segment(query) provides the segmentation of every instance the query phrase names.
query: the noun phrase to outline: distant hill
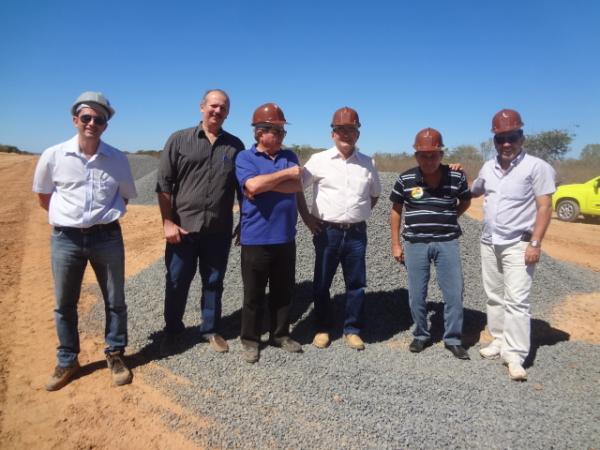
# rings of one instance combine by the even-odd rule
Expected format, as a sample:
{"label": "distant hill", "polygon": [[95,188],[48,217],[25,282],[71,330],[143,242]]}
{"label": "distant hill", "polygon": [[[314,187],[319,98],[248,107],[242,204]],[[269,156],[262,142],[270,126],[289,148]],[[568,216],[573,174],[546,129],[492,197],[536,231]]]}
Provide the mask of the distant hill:
{"label": "distant hill", "polygon": [[12,153],[21,154],[32,155],[33,153],[21,150],[18,147],[14,146],[0,144],[0,153]]}

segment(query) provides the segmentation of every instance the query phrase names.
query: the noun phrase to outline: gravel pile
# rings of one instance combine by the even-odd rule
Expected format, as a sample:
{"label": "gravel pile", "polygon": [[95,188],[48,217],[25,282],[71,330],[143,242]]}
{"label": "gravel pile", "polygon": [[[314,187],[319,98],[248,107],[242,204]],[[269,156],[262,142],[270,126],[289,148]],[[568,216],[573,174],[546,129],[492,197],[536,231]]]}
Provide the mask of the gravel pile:
{"label": "gravel pile", "polygon": [[[480,360],[478,337],[485,325],[485,299],[480,276],[479,245],[480,223],[463,217],[462,257],[465,280],[465,340],[473,361],[458,361],[442,346],[443,304],[433,276],[430,285],[429,306],[435,344],[417,356],[408,352],[412,322],[408,306],[406,270],[390,257],[388,216],[390,204],[387,198],[396,175],[383,173],[384,193],[369,223],[367,322],[363,335],[368,349],[358,353],[343,345],[340,320],[333,336],[335,340],[329,348],[321,351],[310,345],[314,331],[311,298],[313,251],[310,235],[300,222],[297,243],[297,286],[293,314],[292,336],[304,345],[304,354],[291,354],[266,346],[257,365],[242,362],[239,334],[242,293],[239,248],[232,248],[223,301],[223,335],[230,342],[231,352],[224,355],[213,353],[198,334],[200,285],[197,278],[190,293],[186,317],[185,342],[178,353],[161,360],[158,350],[163,324],[164,264],[158,262],[127,282],[131,360],[147,380],[208,423],[204,426],[190,424],[167,412],[165,422],[183,431],[202,446],[213,448],[333,448],[356,449],[437,448],[600,448],[600,346],[567,341],[569,335],[550,326],[550,310],[568,294],[596,291],[600,283],[599,274],[554,260],[545,255],[539,266],[533,291],[533,347],[528,383],[511,382],[501,362]],[[97,305],[84,325],[102,336],[104,319],[103,307]],[[332,290],[339,320],[343,305],[343,279],[338,272]],[[145,364],[151,360],[177,377],[165,377],[165,373]],[[145,178],[138,179],[140,189]]]}

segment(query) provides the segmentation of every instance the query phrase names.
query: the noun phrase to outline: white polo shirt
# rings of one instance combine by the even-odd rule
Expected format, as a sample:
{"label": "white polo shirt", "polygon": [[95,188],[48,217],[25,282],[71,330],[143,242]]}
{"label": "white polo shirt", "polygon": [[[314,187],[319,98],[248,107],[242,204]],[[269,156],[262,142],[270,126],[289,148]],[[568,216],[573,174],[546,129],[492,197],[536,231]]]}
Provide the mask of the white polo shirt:
{"label": "white polo shirt", "polygon": [[524,232],[532,232],[537,211],[536,202],[536,197],[552,194],[555,190],[555,171],[548,163],[536,157],[529,155],[522,151],[512,162],[506,171],[501,168],[497,158],[487,161],[481,169],[477,179],[473,183],[471,190],[474,195],[484,194],[484,221],[481,241],[486,244],[500,245],[511,244],[520,240]]}
{"label": "white polo shirt", "polygon": [[367,220],[371,213],[371,198],[380,196],[382,189],[378,173],[371,158],[356,151],[347,159],[343,158],[338,149],[334,146],[330,149],[312,155],[304,167],[302,178],[304,187],[313,186],[313,200],[311,213],[319,219],[337,223],[355,223]]}
{"label": "white polo shirt", "polygon": [[101,141],[97,153],[87,160],[79,148],[78,135],[72,139],[47,149],[42,154],[37,164],[33,182],[33,191],[37,193],[52,194],[49,207],[49,223],[54,226],[85,228],[99,224],[107,224],[120,218],[125,212],[125,199],[135,198],[137,194],[128,160],[123,153]]}

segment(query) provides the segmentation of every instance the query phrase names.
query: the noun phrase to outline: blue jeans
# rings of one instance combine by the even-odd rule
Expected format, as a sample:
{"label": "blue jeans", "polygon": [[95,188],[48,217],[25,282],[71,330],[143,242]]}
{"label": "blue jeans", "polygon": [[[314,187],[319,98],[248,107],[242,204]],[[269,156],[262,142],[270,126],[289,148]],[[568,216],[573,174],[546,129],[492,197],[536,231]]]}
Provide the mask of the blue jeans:
{"label": "blue jeans", "polygon": [[317,332],[327,332],[333,327],[333,310],[329,291],[338,266],[341,262],[346,290],[346,297],[345,314],[343,330],[344,334],[359,334],[362,328],[366,281],[366,268],[365,257],[367,242],[366,223],[362,222],[351,227],[347,230],[341,230],[325,224],[321,232],[312,238],[315,248],[315,263],[313,287]]}
{"label": "blue jeans", "polygon": [[423,243],[416,243],[404,242],[405,262],[408,274],[409,303],[413,320],[416,324],[412,335],[417,339],[427,341],[431,337],[427,323],[427,308],[426,303],[431,261],[435,264],[439,288],[442,292],[444,303],[444,331],[443,340],[448,345],[461,345],[463,318],[463,279],[458,238],[453,240]]}
{"label": "blue jeans", "polygon": [[165,320],[165,333],[176,334],[184,330],[183,318],[190,286],[198,267],[202,283],[201,305],[202,317],[201,333],[206,334],[217,333],[221,317],[221,301],[223,289],[223,281],[226,271],[231,242],[231,232],[209,234],[191,233],[183,237],[180,244],[166,244],[165,261],[167,270],[166,279],[164,316]]}
{"label": "blue jeans", "polygon": [[85,234],[75,230],[59,230],[53,229],[51,239],[52,267],[55,285],[56,306],[55,319],[59,343],[57,356],[59,366],[66,367],[74,363],[80,350],[78,331],[78,323],[77,304],[80,296],[82,280],[88,260],[94,271],[103,296],[106,315],[105,330],[106,352],[122,352],[127,344],[127,310],[124,291],[124,249],[122,235],[120,229],[98,231]]}

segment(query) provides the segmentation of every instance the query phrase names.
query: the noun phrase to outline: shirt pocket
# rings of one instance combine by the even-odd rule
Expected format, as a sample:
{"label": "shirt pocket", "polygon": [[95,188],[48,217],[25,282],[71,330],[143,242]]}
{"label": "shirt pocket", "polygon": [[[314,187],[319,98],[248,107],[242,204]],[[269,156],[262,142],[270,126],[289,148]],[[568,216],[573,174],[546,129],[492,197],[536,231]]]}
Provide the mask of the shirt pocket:
{"label": "shirt pocket", "polygon": [[95,198],[97,202],[101,203],[106,207],[108,202],[112,201],[117,191],[118,187],[118,183],[116,179],[107,172],[100,172],[95,182],[94,187]]}

